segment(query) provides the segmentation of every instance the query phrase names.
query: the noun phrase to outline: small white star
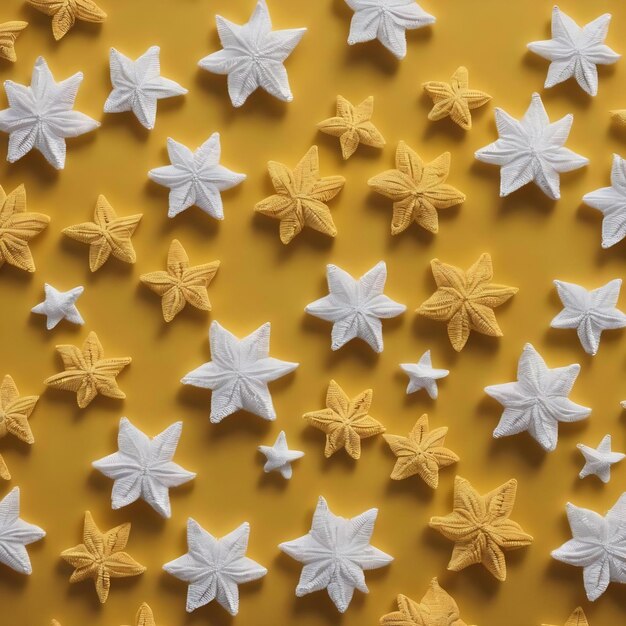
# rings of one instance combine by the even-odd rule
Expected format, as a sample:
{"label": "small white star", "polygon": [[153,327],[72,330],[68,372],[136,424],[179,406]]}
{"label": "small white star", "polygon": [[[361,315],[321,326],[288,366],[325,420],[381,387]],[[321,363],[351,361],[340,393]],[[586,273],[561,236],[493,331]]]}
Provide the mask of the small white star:
{"label": "small white star", "polygon": [[580,443],[576,445],[585,458],[585,464],[579,474],[580,479],[593,474],[599,477],[602,482],[608,483],[611,475],[611,466],[623,460],[626,456],[625,454],[611,451],[611,445],[612,439],[610,434],[606,434],[596,449]]}
{"label": "small white star", "polygon": [[61,320],[65,319],[74,324],[83,325],[84,321],[75,304],[77,300],[82,294],[84,290],[84,286],[79,286],[65,292],[60,291],[49,284],[45,282],[44,286],[45,294],[45,300],[31,309],[31,312],[47,316],[46,326],[48,330],[53,329]]}
{"label": "small white star", "polygon": [[409,376],[409,382],[406,391],[407,395],[413,393],[421,389],[425,389],[429,396],[433,399],[438,398],[438,389],[436,381],[449,375],[449,370],[433,368],[432,365],[430,350],[427,350],[420,358],[416,364],[408,363],[400,364],[401,369]]}
{"label": "small white star", "polygon": [[290,479],[292,476],[292,471],[291,462],[304,456],[304,452],[297,450],[290,450],[287,443],[285,431],[281,431],[272,447],[263,445],[258,446],[258,450],[265,456],[267,460],[264,466],[264,470],[267,474],[272,471],[279,471],[284,479]]}

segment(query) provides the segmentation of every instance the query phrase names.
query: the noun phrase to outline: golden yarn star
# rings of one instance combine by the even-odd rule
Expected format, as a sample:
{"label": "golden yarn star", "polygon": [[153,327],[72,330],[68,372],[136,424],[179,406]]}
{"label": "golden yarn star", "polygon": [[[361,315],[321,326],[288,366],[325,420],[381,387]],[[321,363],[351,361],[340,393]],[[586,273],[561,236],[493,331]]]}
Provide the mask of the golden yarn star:
{"label": "golden yarn star", "polygon": [[103,22],[107,16],[105,12],[92,0],[27,0],[28,4],[47,15],[52,16],[52,30],[55,40],[60,40],[74,26],[76,19],[88,22],[97,23]]}
{"label": "golden yarn star", "polygon": [[[589,623],[583,610],[581,607],[577,607],[565,623],[564,626],[589,626]],[[549,625],[545,624],[542,626],[551,626]]]}
{"label": "golden yarn star", "polygon": [[15,49],[15,42],[17,38],[28,25],[28,23],[24,21],[8,21],[10,22],[0,23],[0,58],[13,62],[17,60]]}

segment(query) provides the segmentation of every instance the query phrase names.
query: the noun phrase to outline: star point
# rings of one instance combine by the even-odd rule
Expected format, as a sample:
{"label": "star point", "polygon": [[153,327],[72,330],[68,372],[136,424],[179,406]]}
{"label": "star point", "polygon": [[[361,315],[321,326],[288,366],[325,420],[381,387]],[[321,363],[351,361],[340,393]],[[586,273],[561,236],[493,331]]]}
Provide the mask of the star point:
{"label": "star point", "polygon": [[[589,623],[583,609],[581,607],[577,607],[574,611],[569,617],[563,626],[589,626]],[[549,626],[551,625],[545,624],[541,626]]]}
{"label": "star point", "polygon": [[266,458],[266,462],[264,466],[264,472],[268,473],[274,471],[279,471],[283,478],[288,479],[292,478],[292,471],[291,462],[303,457],[305,452],[297,450],[290,450],[288,446],[285,431],[281,431],[277,437],[275,443],[271,446],[262,445],[257,448]]}
{"label": "star point", "polygon": [[43,13],[52,17],[52,30],[54,38],[58,41],[65,36],[74,25],[77,19],[87,22],[96,23],[102,23],[107,18],[107,14],[92,0],[74,0],[68,1],[60,0],[26,0],[32,6]]}
{"label": "star point", "polygon": [[15,50],[15,42],[23,30],[28,26],[28,22],[22,21],[8,21],[10,22],[0,23],[0,59],[4,59],[14,63],[18,59]]}
{"label": "star point", "polygon": [[400,368],[409,376],[409,382],[407,386],[406,393],[411,394],[422,389],[426,390],[427,393],[431,399],[436,399],[438,396],[437,380],[447,377],[450,370],[444,369],[432,368],[431,350],[426,350],[422,355],[417,363],[406,363],[400,364]]}
{"label": "star point", "polygon": [[64,292],[58,290],[48,283],[44,284],[45,297],[44,301],[32,308],[30,312],[47,316],[46,327],[49,331],[56,327],[60,321],[64,319],[74,324],[83,325],[84,321],[76,306],[77,299],[81,296],[84,291],[84,286],[79,286]]}
{"label": "star point", "polygon": [[626,458],[626,454],[611,451],[612,436],[608,434],[603,437],[596,449],[581,443],[576,445],[585,459],[585,464],[578,476],[582,479],[590,475],[595,475],[605,484],[609,482],[611,474],[611,466],[621,461]]}

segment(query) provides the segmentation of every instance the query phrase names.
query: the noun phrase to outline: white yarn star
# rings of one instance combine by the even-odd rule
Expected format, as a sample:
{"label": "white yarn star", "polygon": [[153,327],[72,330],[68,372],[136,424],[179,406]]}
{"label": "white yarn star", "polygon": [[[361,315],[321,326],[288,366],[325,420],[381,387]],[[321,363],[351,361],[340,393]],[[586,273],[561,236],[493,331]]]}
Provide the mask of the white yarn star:
{"label": "white yarn star", "polygon": [[573,538],[551,553],[553,558],[567,564],[583,568],[583,578],[587,599],[594,601],[602,595],[610,582],[626,583],[626,491],[620,497],[608,513],[603,517],[594,511],[586,509],[567,503],[566,510]]}
{"label": "white yarn star", "polygon": [[612,439],[610,434],[606,434],[596,449],[580,443],[576,445],[585,458],[585,465],[578,475],[581,479],[592,474],[598,476],[603,483],[608,483],[611,475],[611,466],[623,460],[626,456],[625,454],[612,451],[611,447]]}
{"label": "white yarn star", "polygon": [[500,108],[494,109],[499,139],[476,152],[475,158],[486,163],[499,165],[501,169],[500,197],[504,197],[533,181],[549,198],[560,199],[560,173],[572,171],[588,164],[588,159],[563,146],[568,138],[573,121],[573,115],[569,114],[554,123],[550,122],[539,94],[534,93],[529,107],[521,120],[517,120]]}
{"label": "white yarn star", "polygon": [[210,422],[216,423],[242,408],[267,420],[276,420],[276,414],[268,387],[268,383],[284,376],[297,368],[299,363],[288,362],[269,357],[269,348],[271,325],[268,321],[241,341],[217,322],[213,321],[210,326],[209,337],[212,360],[200,366],[183,377],[181,383],[212,390]]}
{"label": "white yarn star", "polygon": [[188,471],[172,461],[178,444],[182,429],[182,422],[176,422],[152,439],[136,427],[126,418],[121,417],[118,435],[118,445],[119,451],[93,462],[93,467],[115,481],[112,490],[112,509],[118,509],[128,505],[141,498],[163,517],[168,518],[172,516],[169,496],[169,489],[183,484],[195,478],[196,474]]}
{"label": "white yarn star", "polygon": [[436,381],[449,375],[449,370],[433,368],[432,363],[430,350],[427,350],[415,364],[409,363],[400,364],[401,369],[409,376],[409,382],[406,391],[407,395],[413,393],[421,389],[425,389],[430,397],[435,400],[438,396],[438,389]]}
{"label": "white yarn star", "polygon": [[580,365],[574,364],[557,368],[548,368],[544,360],[529,342],[524,348],[518,363],[517,381],[508,383],[489,386],[484,391],[505,407],[499,423],[493,433],[495,438],[513,435],[526,431],[547,451],[555,450],[558,440],[558,422],[574,422],[584,419],[591,413],[591,409],[574,403],[567,398],[580,371]]}
{"label": "white yarn star", "polygon": [[227,535],[219,539],[207,532],[194,519],[189,518],[187,524],[187,536],[188,552],[182,556],[165,564],[162,569],[179,579],[189,583],[187,595],[186,610],[190,612],[215,600],[233,616],[237,614],[239,609],[239,594],[238,585],[256,580],[267,574],[267,569],[245,556],[247,549],[250,531],[250,525],[246,522]]}
{"label": "white yarn star", "polygon": [[110,77],[113,88],[106,101],[104,107],[104,113],[116,113],[132,111],[142,125],[150,131],[154,128],[157,110],[157,100],[186,94],[187,90],[174,81],[160,76],[160,46],[152,46],[142,55],[134,61],[112,47],[110,51]]}
{"label": "white yarn star", "polygon": [[415,0],[344,0],[354,12],[351,22],[348,40],[349,45],[378,39],[396,58],[403,59],[407,54],[406,31],[421,28],[436,22],[435,17],[424,11]]}
{"label": "white yarn star", "polygon": [[33,149],[40,151],[48,162],[57,169],[64,169],[66,156],[66,138],[78,136],[91,131],[100,126],[100,123],[84,114],[73,110],[76,96],[83,77],[82,71],[77,73],[66,80],[56,83],[44,58],[40,56],[35,63],[30,86],[21,85],[9,80],[3,82],[10,108],[0,111],[0,130],[9,134],[9,139],[7,160],[12,163],[17,161]]}
{"label": "white yarn star", "polygon": [[574,76],[581,88],[594,97],[598,90],[598,76],[596,64],[606,65],[615,63],[621,57],[604,43],[611,18],[607,12],[581,28],[571,17],[560,10],[558,6],[554,6],[552,16],[552,39],[528,43],[528,49],[546,59],[551,61],[544,87],[548,88],[565,81]]}
{"label": "white yarn star", "polygon": [[576,328],[581,345],[588,354],[595,355],[598,351],[602,330],[622,328],[626,326],[626,315],[616,307],[622,283],[621,279],[614,279],[602,287],[589,291],[578,285],[557,280],[553,281],[556,287],[564,308],[551,322],[551,328],[568,329]]}
{"label": "white yarn star", "polygon": [[20,489],[15,486],[0,502],[0,562],[20,573],[29,575],[33,572],[30,559],[25,546],[42,539],[46,534],[44,530],[37,526],[27,523],[19,517],[20,511]]}
{"label": "white yarn star", "polygon": [[379,510],[372,508],[351,519],[347,519],[334,515],[329,509],[325,499],[320,496],[313,518],[309,533],[297,539],[280,544],[279,549],[294,559],[304,564],[296,591],[296,596],[300,597],[326,588],[330,598],[341,613],[345,612],[351,602],[355,588],[364,593],[369,591],[365,581],[364,570],[378,569],[392,562],[394,558],[369,544]]}
{"label": "white yarn star", "polygon": [[380,353],[383,349],[382,326],[381,319],[395,317],[403,313],[406,309],[405,305],[399,304],[383,294],[387,273],[385,261],[381,261],[357,280],[342,269],[332,264],[327,265],[327,279],[329,294],[307,305],[305,311],[311,315],[333,323],[331,338],[331,348],[336,351],[348,342],[357,337],[368,343],[373,350]]}
{"label": "white yarn star", "polygon": [[197,206],[213,218],[220,220],[224,219],[223,205],[220,192],[236,186],[246,179],[246,175],[234,172],[219,164],[221,152],[219,132],[215,132],[194,152],[182,144],[170,138],[166,142],[171,165],[151,169],[148,173],[151,180],[170,189],[168,217],[172,218],[192,206]]}
{"label": "white yarn star", "polygon": [[53,329],[61,320],[65,319],[74,324],[83,325],[84,321],[75,304],[77,300],[84,291],[84,286],[79,286],[65,292],[61,292],[46,282],[44,285],[45,296],[45,300],[31,309],[31,312],[47,316],[46,326],[48,330]]}
{"label": "white yarn star", "polygon": [[307,28],[277,30],[273,32],[270,15],[265,0],[258,0],[252,16],[246,24],[238,25],[216,14],[217,30],[223,49],[207,56],[199,61],[199,66],[203,69],[216,74],[228,74],[228,92],[234,107],[240,107],[255,90],[260,87],[278,99],[289,102],[293,99],[284,62],[300,41]]}
{"label": "white yarn star", "polygon": [[258,446],[258,450],[265,456],[267,460],[264,466],[264,470],[267,474],[272,471],[279,471],[283,478],[288,479],[292,478],[292,471],[291,462],[304,456],[304,452],[297,450],[290,450],[287,443],[285,431],[281,431],[272,447],[263,445]]}

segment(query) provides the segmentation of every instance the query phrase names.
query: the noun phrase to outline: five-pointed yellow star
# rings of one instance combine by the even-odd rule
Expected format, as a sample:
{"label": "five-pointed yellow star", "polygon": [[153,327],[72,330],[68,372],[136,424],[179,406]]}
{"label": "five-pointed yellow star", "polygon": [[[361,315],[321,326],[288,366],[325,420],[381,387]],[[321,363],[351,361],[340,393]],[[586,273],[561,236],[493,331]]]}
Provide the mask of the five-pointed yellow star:
{"label": "five-pointed yellow star", "polygon": [[26,0],[30,5],[47,15],[52,16],[52,29],[55,40],[60,40],[73,26],[76,19],[88,22],[97,23],[103,22],[107,17],[106,13],[92,0]]}
{"label": "five-pointed yellow star", "polygon": [[10,21],[0,24],[0,57],[9,61],[14,62],[17,60],[15,49],[15,42],[17,38],[28,25],[28,23],[24,21]]}
{"label": "five-pointed yellow star", "polygon": [[[589,623],[583,610],[580,606],[574,610],[566,622],[564,626],[589,626]],[[545,624],[542,626],[551,626],[546,624]]]}

